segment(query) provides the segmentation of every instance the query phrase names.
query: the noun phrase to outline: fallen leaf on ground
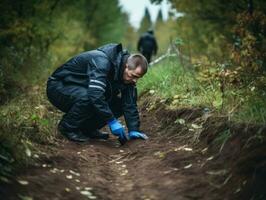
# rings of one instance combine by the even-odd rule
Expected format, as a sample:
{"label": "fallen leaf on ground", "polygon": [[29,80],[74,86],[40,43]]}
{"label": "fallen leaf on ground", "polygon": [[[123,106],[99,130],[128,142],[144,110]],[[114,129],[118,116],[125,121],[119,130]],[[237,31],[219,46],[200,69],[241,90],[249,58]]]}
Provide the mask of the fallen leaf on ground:
{"label": "fallen leaf on ground", "polygon": [[72,179],[74,177],[71,175],[66,175],[67,180],[68,179]]}
{"label": "fallen leaf on ground", "polygon": [[28,181],[24,180],[17,180],[19,184],[20,183],[22,185],[28,185],[30,183]]}
{"label": "fallen leaf on ground", "polygon": [[186,169],[193,167],[192,166],[192,164],[188,164],[190,165],[187,165],[183,168]]}
{"label": "fallen leaf on ground", "polygon": [[193,124],[192,122],[191,126],[192,128],[197,129],[201,129],[203,127],[201,125]]}
{"label": "fallen leaf on ground", "polygon": [[211,156],[205,160],[209,161],[212,160],[214,157],[215,156]]}
{"label": "fallen leaf on ground", "polygon": [[28,196],[18,195],[21,200],[33,200],[33,198]]}

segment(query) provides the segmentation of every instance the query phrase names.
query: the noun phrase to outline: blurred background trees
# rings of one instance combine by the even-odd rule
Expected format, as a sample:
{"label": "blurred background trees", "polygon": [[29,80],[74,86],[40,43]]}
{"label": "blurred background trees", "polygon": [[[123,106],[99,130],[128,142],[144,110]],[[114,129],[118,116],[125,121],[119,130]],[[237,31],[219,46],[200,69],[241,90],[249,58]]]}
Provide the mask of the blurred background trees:
{"label": "blurred background trees", "polygon": [[82,0],[73,2],[69,0],[64,1],[56,0],[46,0],[42,1],[28,0],[23,1],[7,0],[2,0],[0,3],[1,16],[0,17],[0,58],[0,102],[4,102],[12,95],[31,84],[35,84],[46,79],[50,72],[67,58],[81,51],[88,50],[109,42],[120,42],[128,28],[123,25],[127,23],[125,16],[118,4],[118,0],[106,0],[101,2],[94,0],[90,1]]}
{"label": "blurred background trees", "polygon": [[[182,39],[186,48],[186,53],[190,52],[197,62],[200,60],[205,64],[218,63],[229,64],[243,68],[244,67],[247,73],[258,71],[260,73],[266,69],[265,56],[265,45],[266,26],[265,22],[266,18],[266,2],[262,0],[242,0],[238,1],[208,0],[197,1],[189,0],[169,0],[177,11],[183,15],[175,19],[175,26],[170,29],[175,29],[176,33],[175,36]],[[161,0],[153,0],[153,2],[157,3],[161,2]],[[167,24],[171,17],[164,24],[167,28]],[[165,33],[170,31],[164,27]]]}
{"label": "blurred background trees", "polygon": [[[179,47],[183,54],[189,56],[191,63],[200,68],[217,68],[217,72],[227,70],[226,75],[230,74],[231,82],[235,79],[247,85],[249,81],[260,79],[266,68],[265,59],[266,46],[265,41],[266,2],[262,0],[253,1],[249,0],[229,1],[221,0],[204,0],[200,1],[186,0],[169,0],[176,11],[170,10],[168,19],[159,11],[157,18],[154,22],[147,7],[138,30],[130,25],[128,14],[123,12],[117,0],[90,1],[82,0],[77,1],[45,0],[41,1],[27,0],[20,2],[13,0],[1,0],[0,5],[1,14],[0,35],[0,102],[4,102],[13,94],[30,85],[43,82],[52,71],[69,57],[81,51],[89,50],[109,42],[120,42],[131,51],[136,51],[136,45],[139,35],[153,27],[159,46],[159,55],[165,53],[170,43],[178,41]],[[153,3],[160,3],[162,0],[152,0]]]}

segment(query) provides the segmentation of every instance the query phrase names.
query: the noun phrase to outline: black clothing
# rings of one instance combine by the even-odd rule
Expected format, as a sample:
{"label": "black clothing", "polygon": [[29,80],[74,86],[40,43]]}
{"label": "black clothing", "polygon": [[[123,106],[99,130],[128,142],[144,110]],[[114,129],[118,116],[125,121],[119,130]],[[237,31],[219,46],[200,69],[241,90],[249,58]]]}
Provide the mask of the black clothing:
{"label": "black clothing", "polygon": [[67,131],[64,127],[63,125],[62,127],[60,123],[58,126],[58,129],[62,135],[63,135],[68,139],[75,142],[85,142],[89,141],[90,137],[84,134],[80,131],[74,130],[76,131],[71,131],[67,129]]}
{"label": "black clothing", "polygon": [[140,38],[137,45],[137,50],[141,52],[145,57],[147,59],[148,63],[150,63],[152,54],[156,55],[158,47],[157,44],[156,40],[153,34],[148,31],[149,32],[144,33]]}
{"label": "black clothing", "polygon": [[67,129],[72,130],[93,131],[102,127],[110,120],[117,118],[123,114],[129,131],[134,130],[138,131],[140,124],[136,101],[137,99],[137,92],[135,86],[132,84],[125,84],[122,79],[125,62],[129,56],[128,52],[122,50],[122,44],[109,44],[99,48],[96,50],[88,51],[75,56],[60,67],[52,74],[47,83],[47,94],[48,98],[52,104],[62,111],[66,113],[63,117],[60,123]]}

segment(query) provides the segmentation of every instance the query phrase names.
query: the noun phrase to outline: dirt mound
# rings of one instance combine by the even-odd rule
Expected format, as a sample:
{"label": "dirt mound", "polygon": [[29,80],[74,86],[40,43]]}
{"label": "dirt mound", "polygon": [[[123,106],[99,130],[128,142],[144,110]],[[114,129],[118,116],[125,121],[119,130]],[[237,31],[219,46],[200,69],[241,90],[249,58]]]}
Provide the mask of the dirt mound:
{"label": "dirt mound", "polygon": [[[232,123],[226,116],[219,116],[215,113],[210,112],[206,113],[203,108],[185,108],[173,110],[166,107],[168,106],[156,99],[156,107],[148,103],[150,98],[146,98],[142,105],[142,110],[152,110],[159,124],[159,135],[161,131],[169,138],[178,140],[185,144],[192,144],[196,151],[208,155],[207,162],[202,165],[202,170],[206,172],[209,176],[209,184],[219,190],[216,192],[229,199],[266,199],[266,148],[266,125],[242,124]],[[174,167],[179,167],[188,163],[195,157],[195,153],[190,156],[182,154],[177,156],[175,153],[168,153],[165,159],[169,163]]]}
{"label": "dirt mound", "polygon": [[76,144],[62,139],[57,139],[57,145],[49,152],[43,145],[43,151],[35,165],[21,171],[7,184],[0,184],[0,196],[6,200],[25,199],[43,200],[74,199],[109,199],[116,200],[124,199],[133,200],[137,199],[148,200],[176,199],[181,200],[199,199],[210,200],[241,199],[265,199],[265,150],[265,126],[260,126],[240,124],[234,124],[225,117],[219,117],[211,112],[206,112],[200,108],[186,108],[174,110],[169,109],[164,101],[156,100],[146,100],[140,103],[142,124],[141,128],[149,137],[148,141],[138,140],[129,141],[125,146],[119,146],[116,138],[112,136],[108,141],[101,141],[93,140],[83,144]]}

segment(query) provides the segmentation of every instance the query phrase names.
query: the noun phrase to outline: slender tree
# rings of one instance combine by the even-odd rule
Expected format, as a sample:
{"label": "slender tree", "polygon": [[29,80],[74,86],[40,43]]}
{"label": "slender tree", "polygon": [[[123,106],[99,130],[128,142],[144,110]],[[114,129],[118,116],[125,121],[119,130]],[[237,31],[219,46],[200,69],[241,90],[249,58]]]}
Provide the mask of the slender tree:
{"label": "slender tree", "polygon": [[138,33],[139,31],[139,35],[140,34],[148,30],[148,29],[152,28],[152,23],[150,13],[147,7],[145,9],[144,15],[142,19],[140,27]]}

